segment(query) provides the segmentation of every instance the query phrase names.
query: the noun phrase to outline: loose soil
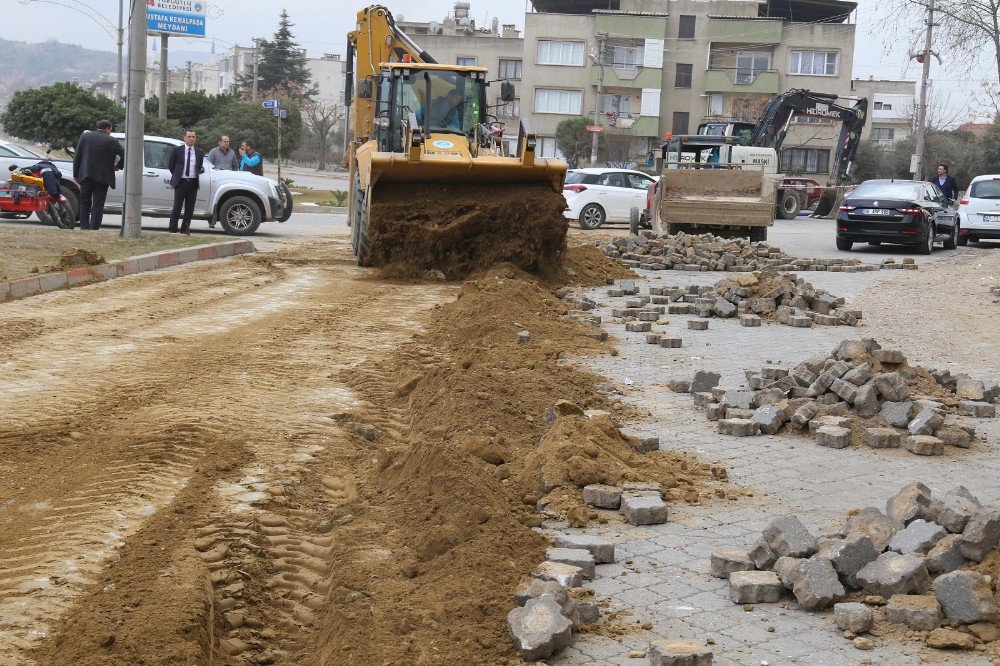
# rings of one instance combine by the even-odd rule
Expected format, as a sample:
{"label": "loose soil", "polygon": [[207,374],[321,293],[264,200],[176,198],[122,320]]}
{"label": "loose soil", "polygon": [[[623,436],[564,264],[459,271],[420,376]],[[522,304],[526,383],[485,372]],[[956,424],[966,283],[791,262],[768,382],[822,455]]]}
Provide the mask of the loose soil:
{"label": "loose soil", "polygon": [[369,233],[372,248],[370,265],[384,267],[384,275],[404,278],[423,277],[430,271],[452,281],[485,270],[498,263],[506,262],[526,271],[537,272],[559,263],[565,250],[568,221],[561,216],[566,203],[561,193],[553,192],[548,185],[498,184],[485,185],[451,184],[435,186],[433,199],[428,196],[426,183],[383,183],[376,185],[373,195]]}
{"label": "loose soil", "polygon": [[[613,348],[584,335],[594,329],[571,318],[553,291],[571,279],[592,287],[629,273],[598,259],[593,248],[571,249],[565,266],[542,280],[505,263],[459,285],[385,282],[355,267],[347,242],[338,239],[275,253],[173,268],[169,276],[143,275],[3,305],[0,340],[0,489],[0,662],[56,664],[277,663],[518,663],[504,623],[516,584],[545,557],[536,502],[579,496],[579,485],[591,479],[656,481],[711,497],[714,471],[690,457],[635,453],[607,417],[590,420],[574,415],[546,424],[545,409],[560,398],[622,418],[629,414],[593,388],[601,379],[570,364],[577,354],[613,353]],[[517,342],[520,330],[530,331],[529,342]]]}
{"label": "loose soil", "polygon": [[56,265],[60,264],[60,254],[68,249],[79,249],[104,257],[108,262],[143,254],[204,244],[207,239],[166,233],[146,232],[138,239],[120,238],[115,230],[92,232],[65,230],[35,226],[0,224],[0,281],[13,280],[28,276],[34,268]]}

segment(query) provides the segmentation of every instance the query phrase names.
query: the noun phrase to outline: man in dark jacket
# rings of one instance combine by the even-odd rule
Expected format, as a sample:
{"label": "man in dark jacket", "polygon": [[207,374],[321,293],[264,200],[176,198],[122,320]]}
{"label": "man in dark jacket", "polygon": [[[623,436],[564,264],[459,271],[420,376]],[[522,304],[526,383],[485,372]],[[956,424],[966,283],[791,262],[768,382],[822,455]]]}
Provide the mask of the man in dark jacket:
{"label": "man in dark jacket", "polygon": [[196,136],[195,131],[187,130],[184,136],[184,145],[176,146],[170,153],[167,166],[171,173],[171,185],[174,189],[174,202],[169,223],[169,231],[175,234],[178,230],[178,220],[181,216],[181,210],[183,206],[183,221],[179,232],[190,236],[189,230],[199,187],[199,175],[203,169],[204,152],[195,146]]}
{"label": "man in dark jacket", "polygon": [[929,180],[938,184],[945,197],[952,201],[958,199],[958,190],[955,178],[949,175],[947,165],[943,164],[939,164],[937,168],[937,175]]}
{"label": "man in dark jacket", "polygon": [[112,125],[110,121],[103,119],[98,122],[96,131],[87,131],[82,134],[77,144],[74,156],[74,179],[80,186],[79,216],[81,229],[90,230],[98,230],[101,226],[108,187],[115,188],[115,171],[124,167],[124,149],[118,140],[110,136]]}

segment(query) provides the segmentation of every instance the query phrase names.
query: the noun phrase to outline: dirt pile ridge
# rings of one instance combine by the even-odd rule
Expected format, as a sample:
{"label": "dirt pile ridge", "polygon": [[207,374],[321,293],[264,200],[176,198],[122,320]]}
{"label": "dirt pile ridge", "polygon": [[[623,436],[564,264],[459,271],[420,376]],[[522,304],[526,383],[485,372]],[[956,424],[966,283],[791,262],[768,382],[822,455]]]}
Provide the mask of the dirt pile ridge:
{"label": "dirt pile ridge", "polygon": [[460,279],[502,262],[508,262],[524,270],[535,272],[558,265],[565,250],[568,221],[561,215],[566,203],[562,194],[553,191],[549,185],[492,184],[488,185],[448,184],[435,186],[431,197],[426,183],[385,183],[376,186],[373,194],[369,235],[372,245],[371,265],[384,267],[385,276],[404,278],[425,277],[428,273],[439,274],[450,280]]}
{"label": "dirt pile ridge", "polygon": [[[358,505],[370,518],[347,525],[352,531],[335,574],[318,654],[325,663],[390,662],[459,664],[474,663],[521,663],[511,646],[505,620],[517,582],[543,560],[547,540],[531,528],[541,523],[535,505],[545,492],[580,494],[579,487],[592,480],[663,480],[676,487],[682,478],[694,487],[712,476],[707,466],[663,454],[637,454],[609,419],[565,416],[547,425],[545,409],[561,398],[581,406],[620,413],[622,409],[592,388],[601,378],[559,361],[567,353],[608,353],[612,348],[585,335],[592,327],[561,316],[567,309],[552,293],[552,286],[505,264],[463,285],[457,300],[436,309],[427,332],[386,362],[361,365],[349,378],[371,406],[349,416],[357,422],[378,422],[386,413],[396,415],[379,426],[377,469],[370,480],[360,484]],[[592,260],[586,280],[605,282],[616,272],[602,274]],[[357,551],[382,549],[385,557],[358,559]],[[518,331],[530,333],[528,342],[518,342]],[[371,529],[376,515],[382,529]]]}
{"label": "dirt pile ridge", "polygon": [[65,270],[85,266],[91,266],[105,264],[106,261],[104,257],[90,250],[77,248],[73,247],[61,252],[58,261],[58,269]]}

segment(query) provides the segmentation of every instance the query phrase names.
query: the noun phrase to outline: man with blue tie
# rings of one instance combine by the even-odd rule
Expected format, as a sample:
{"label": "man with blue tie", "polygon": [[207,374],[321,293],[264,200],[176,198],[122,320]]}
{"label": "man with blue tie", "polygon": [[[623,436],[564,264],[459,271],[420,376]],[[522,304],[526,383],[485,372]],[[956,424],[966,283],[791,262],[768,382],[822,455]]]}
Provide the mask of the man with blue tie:
{"label": "man with blue tie", "polygon": [[189,230],[199,187],[199,174],[203,171],[204,152],[195,146],[196,136],[195,131],[187,130],[184,136],[184,145],[176,146],[170,153],[167,165],[171,173],[170,183],[174,190],[174,201],[169,223],[169,231],[175,234],[178,230],[178,223],[183,206],[183,221],[179,231],[186,235],[191,235]]}

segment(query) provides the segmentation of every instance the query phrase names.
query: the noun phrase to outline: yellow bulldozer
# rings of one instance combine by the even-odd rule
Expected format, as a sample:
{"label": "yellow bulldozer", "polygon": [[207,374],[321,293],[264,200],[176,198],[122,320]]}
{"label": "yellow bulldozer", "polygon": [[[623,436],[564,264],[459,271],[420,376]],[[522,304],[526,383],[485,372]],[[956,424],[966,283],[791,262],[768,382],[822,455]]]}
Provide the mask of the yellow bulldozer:
{"label": "yellow bulldozer", "polygon": [[[442,272],[451,279],[503,260],[528,270],[542,269],[559,258],[565,246],[566,222],[561,215],[566,203],[561,195],[568,165],[563,160],[535,157],[536,139],[527,121],[521,120],[516,142],[505,138],[505,127],[491,111],[515,99],[513,83],[489,81],[485,68],[439,64],[397,27],[388,8],[374,5],[357,12],[357,28],[349,33],[345,100],[350,110],[350,126],[353,136],[347,156],[350,178],[349,222],[354,253],[362,266],[392,266],[417,275],[429,270]],[[492,108],[487,97],[489,85],[500,83]]]}

